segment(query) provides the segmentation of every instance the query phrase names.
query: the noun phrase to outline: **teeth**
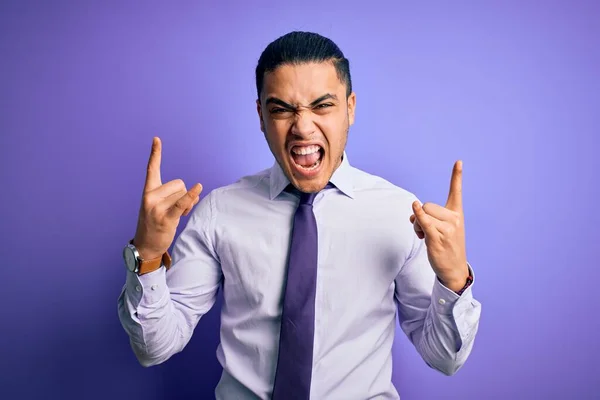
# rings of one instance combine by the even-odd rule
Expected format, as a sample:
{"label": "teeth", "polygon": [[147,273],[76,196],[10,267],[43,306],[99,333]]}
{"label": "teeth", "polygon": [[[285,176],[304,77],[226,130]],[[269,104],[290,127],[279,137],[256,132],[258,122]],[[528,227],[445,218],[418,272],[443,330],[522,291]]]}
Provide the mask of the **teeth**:
{"label": "teeth", "polygon": [[309,146],[295,146],[292,148],[292,152],[299,155],[308,155],[319,151],[321,147],[317,145],[311,145]]}

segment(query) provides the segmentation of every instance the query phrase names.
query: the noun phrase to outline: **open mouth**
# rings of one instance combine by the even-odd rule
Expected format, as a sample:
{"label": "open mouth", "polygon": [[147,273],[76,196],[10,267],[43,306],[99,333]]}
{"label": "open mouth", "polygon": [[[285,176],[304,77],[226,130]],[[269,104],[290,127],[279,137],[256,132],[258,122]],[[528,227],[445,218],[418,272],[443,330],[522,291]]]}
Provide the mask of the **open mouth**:
{"label": "open mouth", "polygon": [[291,150],[291,158],[295,166],[299,171],[308,173],[316,171],[319,167],[323,159],[324,151],[320,145],[310,145],[308,146],[294,146]]}

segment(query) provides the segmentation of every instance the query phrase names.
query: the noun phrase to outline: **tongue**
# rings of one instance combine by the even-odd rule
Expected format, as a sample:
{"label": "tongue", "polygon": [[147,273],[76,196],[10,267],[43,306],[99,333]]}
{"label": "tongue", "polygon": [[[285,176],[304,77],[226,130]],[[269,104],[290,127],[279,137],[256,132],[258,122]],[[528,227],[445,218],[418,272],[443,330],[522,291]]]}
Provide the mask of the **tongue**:
{"label": "tongue", "polygon": [[300,165],[304,167],[309,167],[313,165],[319,160],[320,156],[320,152],[318,151],[311,154],[305,155],[300,155],[293,153],[292,154],[293,157],[295,162]]}

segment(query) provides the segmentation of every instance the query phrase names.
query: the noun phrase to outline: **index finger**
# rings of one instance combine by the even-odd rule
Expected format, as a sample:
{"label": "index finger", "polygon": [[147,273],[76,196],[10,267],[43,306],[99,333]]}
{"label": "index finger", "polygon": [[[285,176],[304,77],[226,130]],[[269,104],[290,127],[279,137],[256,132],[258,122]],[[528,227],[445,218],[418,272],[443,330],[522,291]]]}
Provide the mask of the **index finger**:
{"label": "index finger", "polygon": [[148,163],[147,168],[146,180],[145,185],[145,192],[150,191],[155,189],[162,185],[161,178],[160,170],[161,160],[161,150],[162,146],[160,138],[154,137],[153,139],[151,152]]}
{"label": "index finger", "polygon": [[448,199],[445,207],[454,211],[461,211],[462,209],[462,161],[460,160],[454,164],[454,166],[451,179],[450,188]]}

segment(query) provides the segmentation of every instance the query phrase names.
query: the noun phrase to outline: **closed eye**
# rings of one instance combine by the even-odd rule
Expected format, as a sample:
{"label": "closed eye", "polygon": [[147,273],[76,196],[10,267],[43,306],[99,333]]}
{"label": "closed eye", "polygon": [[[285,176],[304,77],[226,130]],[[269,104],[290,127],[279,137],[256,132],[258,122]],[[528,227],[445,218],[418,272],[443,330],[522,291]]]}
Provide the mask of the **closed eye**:
{"label": "closed eye", "polygon": [[289,112],[289,110],[284,108],[274,108],[270,110],[270,112],[276,114],[278,113]]}

